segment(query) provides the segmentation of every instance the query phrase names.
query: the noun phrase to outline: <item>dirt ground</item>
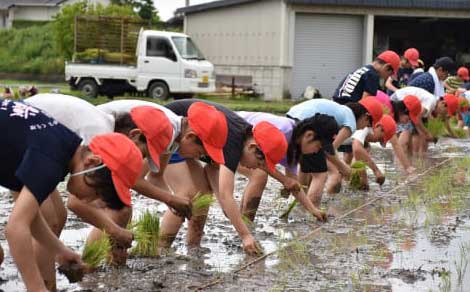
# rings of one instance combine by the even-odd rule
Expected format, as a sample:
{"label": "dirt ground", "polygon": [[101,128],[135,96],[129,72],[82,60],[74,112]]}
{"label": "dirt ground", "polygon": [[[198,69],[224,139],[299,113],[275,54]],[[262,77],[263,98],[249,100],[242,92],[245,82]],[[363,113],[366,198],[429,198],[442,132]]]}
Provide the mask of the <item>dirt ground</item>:
{"label": "dirt ground", "polygon": [[[467,190],[470,185],[470,161],[461,159],[470,149],[470,140],[444,140],[431,148],[429,159],[417,162],[420,173],[449,157],[456,157],[437,170],[419,178],[416,183],[405,183],[411,179],[399,171],[390,149],[383,151],[374,147],[374,156],[387,177],[386,183],[381,187],[371,181],[370,192],[353,192],[345,185],[341,193],[333,197],[324,196],[323,207],[329,211],[330,219],[324,227],[307,240],[298,240],[302,236],[311,232],[321,224],[303,211],[301,207],[296,207],[287,220],[279,220],[279,215],[285,210],[292,199],[286,200],[279,197],[280,184],[270,178],[252,231],[268,253],[276,250],[280,251],[238,273],[234,273],[238,268],[254,259],[244,255],[240,240],[217,204],[211,208],[201,249],[187,250],[184,243],[185,229],[180,231],[171,253],[157,258],[130,258],[126,267],[118,268],[103,267],[93,274],[87,275],[82,283],[71,284],[62,276],[58,274],[58,286],[61,291],[193,291],[218,278],[219,283],[203,290],[207,291],[413,291],[466,291],[470,285],[470,195]],[[5,261],[0,270],[0,288],[4,291],[23,291],[24,287],[9,254],[3,231],[13,202],[8,192],[2,190],[0,216],[0,241],[6,252]],[[67,225],[61,237],[64,242],[76,250],[81,250],[86,235],[90,228],[70,213]],[[134,198],[135,215],[146,209],[156,209],[163,214],[165,207],[136,194]],[[238,201],[247,180],[243,176],[236,176],[236,196]],[[341,215],[377,198],[376,201],[342,219]],[[400,185],[399,190],[388,192]]]}

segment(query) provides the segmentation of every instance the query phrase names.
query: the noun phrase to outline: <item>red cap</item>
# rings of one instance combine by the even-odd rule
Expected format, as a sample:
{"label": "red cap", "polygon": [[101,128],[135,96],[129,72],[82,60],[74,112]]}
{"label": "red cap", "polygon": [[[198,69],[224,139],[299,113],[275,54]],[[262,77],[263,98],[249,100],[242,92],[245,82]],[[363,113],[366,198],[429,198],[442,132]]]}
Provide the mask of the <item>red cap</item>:
{"label": "red cap", "polygon": [[404,56],[413,67],[418,67],[419,63],[418,62],[420,55],[418,50],[414,48],[409,48],[404,52]]}
{"label": "red cap", "polygon": [[275,165],[286,156],[288,145],[287,141],[283,133],[277,128],[269,122],[264,121],[259,123],[254,127],[253,132],[253,136],[257,144],[265,156],[265,160],[268,170],[273,171],[275,170]]}
{"label": "red cap", "polygon": [[400,58],[398,54],[393,51],[389,50],[387,50],[378,55],[377,58],[391,65],[392,68],[394,72],[393,71],[393,75],[397,75],[399,67],[400,67]]}
{"label": "red cap", "polygon": [[393,136],[396,132],[397,127],[396,123],[393,118],[389,115],[383,115],[383,116],[377,124],[377,125],[381,125],[384,131],[383,141],[382,142],[384,146]]}
{"label": "red cap", "polygon": [[458,98],[460,110],[460,112],[467,112],[469,108],[469,104],[467,99],[465,97],[461,96],[459,97]]}
{"label": "red cap", "polygon": [[156,172],[160,166],[160,156],[168,146],[172,140],[173,134],[173,128],[168,118],[162,110],[149,106],[139,106],[132,109],[130,113],[132,119],[136,125],[143,133],[147,141],[147,148],[150,154],[149,165],[152,171]]}
{"label": "red cap", "polygon": [[422,108],[421,101],[416,96],[412,95],[407,95],[403,100],[403,101],[409,112],[410,119],[411,119],[413,123],[417,123],[418,116],[419,116],[422,110]]}
{"label": "red cap", "polygon": [[456,112],[458,110],[459,104],[458,98],[454,95],[450,94],[446,94],[444,97],[444,100],[447,106],[447,108],[449,116],[453,116]]}
{"label": "red cap", "polygon": [[371,96],[370,96],[360,100],[359,103],[365,107],[369,114],[372,118],[372,126],[376,126],[374,125],[382,118],[383,114],[383,108],[381,104],[377,101],[375,97]]}
{"label": "red cap", "polygon": [[228,128],[226,118],[224,114],[213,106],[202,102],[195,102],[189,107],[187,116],[189,125],[191,128],[201,140],[205,149],[212,160],[219,164],[223,164],[225,163],[223,151],[228,135]]}
{"label": "red cap", "polygon": [[96,155],[100,156],[103,162],[110,171],[111,171],[113,183],[120,200],[127,206],[131,206],[131,199],[130,188],[135,185],[136,182],[141,173],[143,165],[143,158],[141,152],[133,142],[125,136],[119,133],[110,133],[112,134],[99,135],[94,137],[89,145],[90,150]]}
{"label": "red cap", "polygon": [[469,81],[470,80],[469,71],[466,67],[460,67],[457,71],[457,73],[458,77],[459,77],[465,81]]}

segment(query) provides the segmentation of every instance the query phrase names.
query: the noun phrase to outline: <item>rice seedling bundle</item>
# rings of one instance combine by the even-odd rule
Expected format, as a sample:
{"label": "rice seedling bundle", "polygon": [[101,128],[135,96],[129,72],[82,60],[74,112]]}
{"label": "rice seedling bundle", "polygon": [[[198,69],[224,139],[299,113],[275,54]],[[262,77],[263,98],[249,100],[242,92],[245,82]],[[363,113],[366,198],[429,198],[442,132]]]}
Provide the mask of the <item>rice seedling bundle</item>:
{"label": "rice seedling bundle", "polygon": [[159,255],[159,242],[160,224],[160,220],[157,212],[151,212],[147,210],[141,214],[138,221],[132,224],[132,229],[134,233],[134,238],[136,242],[136,246],[131,250],[131,254],[144,257],[154,257]]}
{"label": "rice seedling bundle", "polygon": [[446,133],[445,124],[442,120],[438,119],[429,119],[428,123],[426,125],[427,130],[430,132],[433,137],[440,137],[444,135]]}
{"label": "rice seedling bundle", "polygon": [[351,166],[351,175],[350,184],[351,188],[355,189],[356,190],[367,190],[368,188],[367,176],[366,169],[367,166],[365,162],[361,161],[355,161]]}
{"label": "rice seedling bundle", "polygon": [[209,208],[215,201],[215,198],[210,194],[206,194],[198,193],[194,198],[192,201],[192,216],[198,217],[206,215]]}
{"label": "rice seedling bundle", "polygon": [[101,265],[106,263],[110,253],[111,249],[111,242],[108,235],[104,232],[100,239],[94,241],[90,243],[86,243],[84,249],[82,253],[82,260],[87,264],[93,269],[94,269]]}

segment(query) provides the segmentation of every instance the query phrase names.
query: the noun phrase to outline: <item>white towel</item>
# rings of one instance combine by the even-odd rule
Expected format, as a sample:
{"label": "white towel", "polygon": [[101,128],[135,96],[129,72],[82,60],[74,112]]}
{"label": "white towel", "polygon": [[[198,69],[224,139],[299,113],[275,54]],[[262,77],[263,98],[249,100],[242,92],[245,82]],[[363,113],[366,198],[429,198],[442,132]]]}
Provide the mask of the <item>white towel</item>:
{"label": "white towel", "polygon": [[432,75],[435,87],[434,88],[434,95],[439,98],[439,97],[443,97],[445,95],[445,91],[444,82],[440,80],[439,79],[435,70],[434,67],[430,67],[428,71],[431,75]]}

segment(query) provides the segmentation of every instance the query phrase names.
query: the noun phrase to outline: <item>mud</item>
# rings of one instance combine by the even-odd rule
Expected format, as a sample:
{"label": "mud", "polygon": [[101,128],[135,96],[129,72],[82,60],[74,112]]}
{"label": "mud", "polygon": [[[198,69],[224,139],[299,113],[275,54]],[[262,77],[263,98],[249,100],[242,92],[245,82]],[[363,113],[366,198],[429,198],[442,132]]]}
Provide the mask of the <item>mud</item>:
{"label": "mud", "polygon": [[[243,253],[240,240],[217,204],[210,208],[201,249],[187,249],[185,241],[186,223],[174,241],[172,249],[157,258],[129,258],[126,266],[119,268],[106,267],[84,277],[83,282],[70,284],[63,275],[58,274],[58,290],[63,291],[193,291],[215,279],[223,279],[220,283],[205,290],[210,291],[428,291],[466,291],[470,284],[470,194],[467,190],[470,185],[469,171],[460,167],[449,169],[444,179],[455,181],[451,189],[439,188],[440,184],[424,186],[419,183],[407,185],[392,195],[379,200],[339,221],[332,220],[372,199],[385,196],[387,192],[407,179],[398,169],[390,149],[383,151],[373,147],[373,155],[387,179],[382,186],[376,184],[369,172],[370,188],[368,192],[352,191],[347,187],[333,196],[324,196],[322,207],[328,210],[330,222],[324,224],[324,228],[307,241],[297,240],[321,225],[298,205],[286,221],[278,218],[291,201],[279,196],[280,184],[270,178],[255,219],[254,234],[267,252],[282,250],[239,273],[232,272],[253,259]],[[0,288],[4,291],[25,291],[10,255],[4,236],[4,228],[13,203],[8,193],[2,190],[0,216],[0,241],[5,250],[5,260],[0,271]],[[430,150],[429,160],[416,161],[420,173],[447,157],[463,157],[470,149],[470,141],[442,140]],[[86,235],[90,228],[70,213],[66,227],[60,238],[67,244],[79,252],[82,248]],[[166,206],[140,196],[134,196],[135,216],[146,209],[156,209],[162,216]],[[236,176],[236,199],[240,201],[243,187],[247,182],[246,177]],[[426,192],[432,188],[436,189],[431,195]]]}

